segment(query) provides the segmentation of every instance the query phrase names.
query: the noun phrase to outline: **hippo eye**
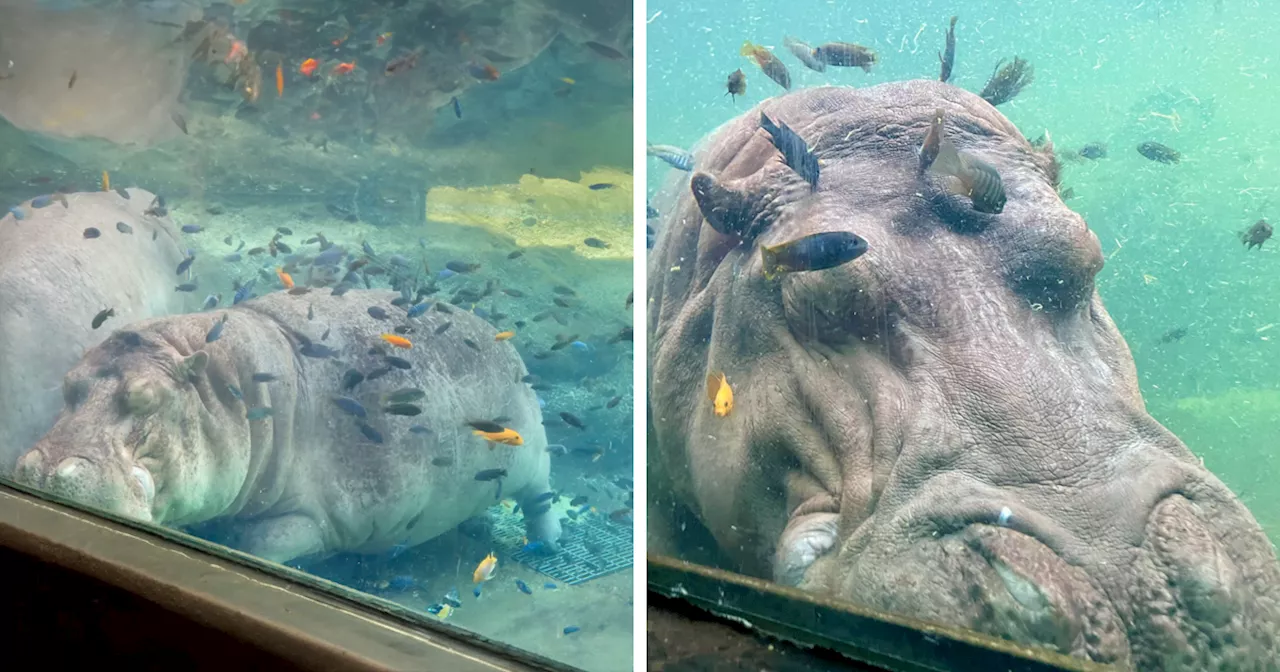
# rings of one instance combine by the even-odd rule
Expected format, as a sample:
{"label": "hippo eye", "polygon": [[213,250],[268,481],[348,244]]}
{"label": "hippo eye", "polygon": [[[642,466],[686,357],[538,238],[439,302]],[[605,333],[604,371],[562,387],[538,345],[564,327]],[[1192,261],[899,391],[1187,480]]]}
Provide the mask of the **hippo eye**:
{"label": "hippo eye", "polygon": [[154,413],[160,406],[163,396],[163,390],[152,381],[142,380],[135,380],[128,383],[125,391],[124,402],[127,412],[140,416]]}
{"label": "hippo eye", "polygon": [[89,381],[81,380],[66,380],[63,389],[64,403],[69,407],[74,408],[83,402],[87,396],[89,388]]}

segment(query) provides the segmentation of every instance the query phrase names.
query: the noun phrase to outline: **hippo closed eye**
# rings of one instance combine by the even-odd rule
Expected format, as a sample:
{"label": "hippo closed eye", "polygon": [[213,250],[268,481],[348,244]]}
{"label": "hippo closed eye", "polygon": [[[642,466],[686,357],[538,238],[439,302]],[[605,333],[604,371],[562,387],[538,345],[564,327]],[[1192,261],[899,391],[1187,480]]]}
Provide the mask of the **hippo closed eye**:
{"label": "hippo closed eye", "polygon": [[[941,83],[916,81],[862,89],[820,88],[780,96],[726,125],[707,142],[670,212],[650,265],[650,544],[670,552],[694,552],[688,532],[698,522],[715,541],[713,562],[899,614],[955,625],[1101,662],[1141,670],[1271,670],[1280,656],[1280,569],[1269,541],[1237,498],[1144,409],[1132,357],[1093,287],[1103,261],[1097,239],[1056,194],[1053,149],[1035,150],[1003,116],[978,97]],[[1008,197],[1000,214],[978,212],[919,170],[918,148],[938,108],[947,114],[946,139],[999,172]],[[765,281],[758,249],[833,229],[851,231],[869,243],[865,255],[838,267]],[[793,128],[821,160],[821,178],[812,194],[759,129],[760,112]],[[704,376],[721,370],[733,386],[734,410],[720,418],[704,396]]]}

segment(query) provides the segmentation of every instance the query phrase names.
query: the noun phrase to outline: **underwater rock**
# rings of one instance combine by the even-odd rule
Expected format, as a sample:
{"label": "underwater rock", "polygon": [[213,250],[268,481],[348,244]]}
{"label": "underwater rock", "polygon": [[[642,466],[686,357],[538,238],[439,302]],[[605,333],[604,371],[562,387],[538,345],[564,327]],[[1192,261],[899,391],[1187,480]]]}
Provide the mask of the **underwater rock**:
{"label": "underwater rock", "polygon": [[[518,184],[460,189],[452,187],[437,187],[429,189],[426,199],[426,218],[432,221],[482,227],[496,234],[513,239],[521,247],[572,247],[575,253],[587,258],[629,260],[633,258],[632,224],[631,219],[633,186],[632,175],[613,168],[597,168],[583,174],[578,182],[524,174]],[[602,241],[608,247],[600,247],[586,242],[590,237]]]}

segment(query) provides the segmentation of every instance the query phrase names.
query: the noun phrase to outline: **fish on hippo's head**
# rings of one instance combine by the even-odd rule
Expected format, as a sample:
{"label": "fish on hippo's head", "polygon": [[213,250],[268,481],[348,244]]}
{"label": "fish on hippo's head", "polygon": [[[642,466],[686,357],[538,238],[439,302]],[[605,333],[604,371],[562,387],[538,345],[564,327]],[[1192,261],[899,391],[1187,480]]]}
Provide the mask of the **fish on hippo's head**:
{"label": "fish on hippo's head", "polygon": [[208,393],[207,383],[198,388],[193,382],[209,363],[209,354],[203,350],[182,354],[171,340],[143,331],[119,331],[89,353],[63,379],[64,408],[52,429],[19,459],[14,478],[19,482],[107,512],[142,521],[169,524],[206,519],[229,504],[237,490],[219,486],[244,475],[248,467],[232,457],[215,466],[210,452],[205,450],[208,433],[227,431],[211,421],[201,397]]}
{"label": "fish on hippo's head", "polygon": [[[1132,356],[1094,287],[1104,260],[1097,236],[1057,195],[1057,162],[1050,144],[1037,149],[989,103],[963,90],[938,82],[911,81],[857,89],[824,86],[773,98],[721,127],[699,150],[696,172],[653,199],[665,219],[649,261],[649,549],[682,555],[899,615],[963,628],[1125,669],[1196,670],[1272,669],[1280,656],[1280,565],[1266,535],[1237,497],[1145,409]],[[985,209],[921,166],[921,147],[940,110],[946,121],[942,139],[998,176],[1007,201]],[[814,235],[842,230],[866,240],[865,253],[767,275],[767,250]],[[809,180],[763,127],[762,115],[791,129],[819,168]],[[705,376],[720,371],[732,382],[733,411],[722,414],[705,392]]]}

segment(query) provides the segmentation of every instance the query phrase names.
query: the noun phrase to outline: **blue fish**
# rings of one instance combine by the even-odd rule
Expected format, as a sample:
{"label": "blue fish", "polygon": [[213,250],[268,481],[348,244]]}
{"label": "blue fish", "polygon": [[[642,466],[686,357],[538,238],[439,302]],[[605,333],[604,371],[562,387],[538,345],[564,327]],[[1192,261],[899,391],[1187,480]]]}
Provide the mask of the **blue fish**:
{"label": "blue fish", "polygon": [[458,608],[462,606],[458,589],[455,585],[450,590],[443,599],[444,602],[455,608]]}
{"label": "blue fish", "polygon": [[255,278],[238,289],[235,293],[233,300],[233,305],[238,304],[249,297],[256,282],[256,278]]}
{"label": "blue fish", "polygon": [[590,346],[582,341],[573,341],[570,345],[575,348],[579,350],[586,351],[590,350]]}
{"label": "blue fish", "polygon": [[258,407],[251,409],[247,412],[246,416],[248,420],[253,421],[262,420],[272,415],[273,409],[269,407]]}
{"label": "blue fish", "polygon": [[455,115],[458,119],[462,119],[462,109],[459,102],[457,97],[455,96],[451,98],[451,102]]}
{"label": "blue fish", "polygon": [[194,261],[194,255],[189,255],[177,266],[176,275],[181,275],[189,269]]}
{"label": "blue fish", "polygon": [[410,426],[409,430],[411,433],[418,434],[426,434],[432,432],[428,427],[418,424]]}
{"label": "blue fish", "polygon": [[473,313],[483,319],[488,319],[489,315],[489,312],[482,308],[477,307],[473,309]]}
{"label": "blue fish", "polygon": [[479,598],[481,595],[481,585],[477,585],[473,590],[473,593],[476,598]]}
{"label": "blue fish", "polygon": [[442,269],[437,275],[438,279],[448,279],[458,274],[456,272],[449,269]]}
{"label": "blue fish", "polygon": [[580,631],[581,628],[577,626],[568,626],[563,629],[563,635],[568,635]]}
{"label": "blue fish", "polygon": [[241,261],[242,257],[240,253],[233,253],[227,255],[223,257],[223,261],[228,262],[237,262]]}
{"label": "blue fish", "polygon": [[203,227],[199,225],[193,224],[182,225],[181,230],[185,233],[189,233],[193,234],[203,231]]}
{"label": "blue fish", "polygon": [[340,396],[333,399],[334,403],[343,411],[358,418],[363,418],[367,417],[367,411],[359,402],[354,399],[348,397]]}
{"label": "blue fish", "polygon": [[228,384],[227,387],[228,391],[238,400],[243,400],[243,395],[240,389],[234,385]]}
{"label": "blue fish", "polygon": [[17,220],[23,220],[25,216],[24,212],[20,206],[10,207],[9,211],[15,218]]}
{"label": "blue fish", "polygon": [[421,316],[423,314],[430,308],[431,304],[427,302],[422,302],[411,307],[407,312],[407,316],[412,318]]}
{"label": "blue fish", "polygon": [[544,589],[553,590],[557,590],[558,586],[554,583],[550,582],[546,582],[544,585]]}
{"label": "blue fish", "polygon": [[389,583],[389,589],[396,591],[403,591],[412,587],[416,582],[413,577],[401,575],[391,579]]}
{"label": "blue fish", "polygon": [[544,541],[536,540],[525,544],[521,550],[530,553],[536,553],[542,550],[544,546]]}
{"label": "blue fish", "polygon": [[216,341],[221,337],[224,326],[226,323],[228,318],[226,314],[224,314],[221,319],[214,324],[207,333],[205,340],[206,343],[211,343]]}
{"label": "blue fish", "polygon": [[528,595],[532,595],[532,591],[530,587],[522,580],[517,578],[515,582],[518,588],[524,593]]}
{"label": "blue fish", "polygon": [[362,241],[362,249],[366,255],[372,258],[376,258],[377,256],[371,245],[366,241]]}
{"label": "blue fish", "polygon": [[345,251],[337,246],[335,246],[323,251],[315,257],[312,264],[321,266],[334,265],[339,264],[345,255]]}
{"label": "blue fish", "polygon": [[393,265],[407,267],[413,264],[404,256],[398,254],[394,254],[388,258],[388,262]]}
{"label": "blue fish", "polygon": [[30,204],[32,208],[39,209],[49,206],[52,202],[52,195],[41,195],[32,199]]}
{"label": "blue fish", "polygon": [[373,443],[381,444],[384,443],[384,439],[381,433],[374,428],[367,424],[361,423],[359,426],[362,434]]}
{"label": "blue fish", "polygon": [[202,305],[202,310],[209,310],[215,307],[219,304],[221,297],[219,294],[212,294],[207,297]]}

